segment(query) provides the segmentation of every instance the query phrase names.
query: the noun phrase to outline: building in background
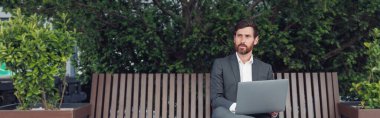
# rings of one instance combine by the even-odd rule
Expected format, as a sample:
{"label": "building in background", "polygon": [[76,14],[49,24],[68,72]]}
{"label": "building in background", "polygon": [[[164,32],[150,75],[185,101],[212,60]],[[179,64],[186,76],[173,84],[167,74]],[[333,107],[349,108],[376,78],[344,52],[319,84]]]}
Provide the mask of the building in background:
{"label": "building in background", "polygon": [[[0,59],[0,78],[9,78],[10,74],[11,76],[11,71],[7,70],[6,71],[6,67],[5,63],[2,63]],[[0,8],[0,20],[3,21],[7,20],[9,19],[11,15],[8,13],[3,12],[3,8],[1,6]]]}
{"label": "building in background", "polygon": [[0,8],[0,20],[2,21],[7,20],[12,16],[8,13],[3,12],[3,8],[1,6]]}

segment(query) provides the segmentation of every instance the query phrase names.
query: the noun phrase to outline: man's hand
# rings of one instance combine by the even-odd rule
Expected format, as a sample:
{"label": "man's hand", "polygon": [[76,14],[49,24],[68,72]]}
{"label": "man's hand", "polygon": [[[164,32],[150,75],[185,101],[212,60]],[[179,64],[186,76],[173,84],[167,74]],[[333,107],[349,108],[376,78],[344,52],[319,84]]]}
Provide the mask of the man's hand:
{"label": "man's hand", "polygon": [[230,106],[229,110],[233,113],[235,113],[236,109],[236,103],[234,103]]}
{"label": "man's hand", "polygon": [[274,112],[270,113],[272,118],[276,118],[278,116],[278,112]]}

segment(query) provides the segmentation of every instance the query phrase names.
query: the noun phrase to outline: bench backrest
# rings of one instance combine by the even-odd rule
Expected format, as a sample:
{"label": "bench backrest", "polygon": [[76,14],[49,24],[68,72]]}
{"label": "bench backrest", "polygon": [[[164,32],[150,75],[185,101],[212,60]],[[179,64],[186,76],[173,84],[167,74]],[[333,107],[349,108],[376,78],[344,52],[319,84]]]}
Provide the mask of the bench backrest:
{"label": "bench backrest", "polygon": [[[167,118],[210,118],[211,114],[210,97],[210,73],[194,73],[188,74],[176,73],[161,73],[149,74],[131,73],[123,74],[92,74],[91,106],[92,105],[90,118]],[[286,79],[290,79],[289,93],[286,103],[286,110],[278,115],[282,118],[339,118],[337,104],[339,101],[339,97],[337,73],[321,73],[274,73],[275,78]]]}
{"label": "bench backrest", "polygon": [[338,112],[339,94],[339,89],[337,73],[335,72],[321,72],[317,73],[274,73],[275,78],[282,79],[290,79],[289,82],[290,85],[289,88],[288,98],[287,98],[285,111],[280,113],[279,116],[281,118],[341,118]]}
{"label": "bench backrest", "polygon": [[211,109],[210,104],[210,74],[205,74],[201,73],[195,74],[168,74],[164,73],[148,74],[130,73],[128,74],[93,74],[92,84],[91,99],[92,109],[90,118],[115,118],[116,115],[119,118],[164,118],[184,118],[209,118]]}

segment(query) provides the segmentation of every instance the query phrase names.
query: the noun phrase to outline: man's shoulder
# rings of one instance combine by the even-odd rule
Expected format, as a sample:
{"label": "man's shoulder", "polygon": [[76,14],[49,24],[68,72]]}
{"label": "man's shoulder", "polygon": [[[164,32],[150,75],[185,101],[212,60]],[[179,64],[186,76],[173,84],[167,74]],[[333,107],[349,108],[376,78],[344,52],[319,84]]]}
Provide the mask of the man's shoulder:
{"label": "man's shoulder", "polygon": [[257,58],[253,58],[255,59],[253,60],[256,64],[266,66],[272,66],[268,63],[264,62]]}
{"label": "man's shoulder", "polygon": [[232,59],[234,55],[232,54],[230,55],[228,55],[224,57],[218,58],[217,58],[213,61],[217,62],[221,62],[219,61],[225,62],[231,59],[231,57]]}

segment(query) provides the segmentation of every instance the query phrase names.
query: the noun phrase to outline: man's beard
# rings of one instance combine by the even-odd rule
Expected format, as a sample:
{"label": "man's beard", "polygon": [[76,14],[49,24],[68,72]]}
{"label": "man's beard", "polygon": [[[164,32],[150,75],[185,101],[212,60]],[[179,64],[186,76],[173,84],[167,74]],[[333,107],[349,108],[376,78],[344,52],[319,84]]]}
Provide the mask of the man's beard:
{"label": "man's beard", "polygon": [[[249,47],[246,45],[242,43],[238,45],[235,45],[235,50],[240,54],[245,55],[253,49],[253,45],[252,45]],[[241,47],[245,47],[245,49],[243,48],[239,48]]]}

